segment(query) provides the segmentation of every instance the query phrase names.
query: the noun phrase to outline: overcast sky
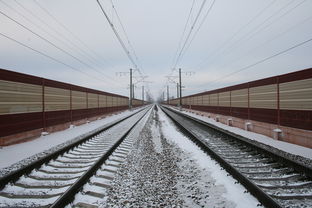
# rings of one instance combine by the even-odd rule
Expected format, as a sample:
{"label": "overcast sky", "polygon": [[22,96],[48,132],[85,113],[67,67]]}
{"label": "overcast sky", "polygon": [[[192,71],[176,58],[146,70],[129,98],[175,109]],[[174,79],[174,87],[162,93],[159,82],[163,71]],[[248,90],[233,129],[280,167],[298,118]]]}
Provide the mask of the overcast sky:
{"label": "overcast sky", "polygon": [[[182,94],[186,95],[276,75],[312,67],[312,40],[287,52],[251,67],[249,66],[281,52],[312,38],[312,0],[216,0],[212,6],[213,0],[207,0],[196,23],[176,68],[181,68],[185,72],[195,72],[191,75],[183,74],[182,78],[185,88]],[[116,76],[116,72],[128,72],[132,66],[101,10],[96,0],[20,0],[0,0],[0,64],[0,68],[34,75],[65,82],[124,95],[128,95],[128,88],[129,75]],[[172,73],[172,69],[175,65],[175,58],[181,37],[192,6],[193,8],[180,46],[183,44],[199,11],[203,0],[140,0],[122,1],[112,0],[116,10],[117,15],[114,11],[110,0],[101,0],[102,5],[135,61],[140,67],[142,74],[148,76],[146,80],[151,82],[148,87],[154,98],[158,97],[168,83],[165,76],[171,75],[176,76],[176,71]],[[120,18],[138,59],[137,60],[118,21],[117,14]],[[170,94],[176,96],[176,87],[175,83],[170,83]],[[140,98],[142,84],[137,84],[136,97]],[[14,22],[14,20],[39,35],[41,38]],[[54,59],[53,60],[24,46],[30,47]],[[11,40],[19,41],[23,46]],[[141,75],[136,71],[135,76]]]}

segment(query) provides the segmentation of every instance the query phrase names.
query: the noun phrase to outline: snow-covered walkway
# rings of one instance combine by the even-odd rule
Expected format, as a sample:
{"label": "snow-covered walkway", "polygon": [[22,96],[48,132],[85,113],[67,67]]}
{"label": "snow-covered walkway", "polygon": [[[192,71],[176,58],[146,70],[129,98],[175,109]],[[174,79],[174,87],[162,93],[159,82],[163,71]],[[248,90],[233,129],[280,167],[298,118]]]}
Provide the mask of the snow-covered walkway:
{"label": "snow-covered walkway", "polygon": [[[185,114],[201,120],[221,128],[234,133],[238,135],[240,135],[251,140],[254,140],[261,143],[265,144],[291,154],[300,156],[311,160],[312,158],[312,149],[294,144],[273,139],[264,135],[259,134],[252,132],[243,130],[239,128],[233,127],[217,122],[213,119],[205,116],[197,115],[197,114],[185,111],[180,111],[181,112]],[[175,107],[169,107],[172,109],[178,111]]]}
{"label": "snow-covered walkway", "polygon": [[[69,142],[79,139],[96,131],[97,129],[109,124],[110,123],[127,116],[139,110],[137,109],[129,112],[129,110],[98,120],[78,126],[61,131],[52,133],[48,135],[40,137],[31,141],[27,142],[4,147],[0,147],[0,168],[4,168],[0,172],[0,176],[10,171],[28,163],[37,158],[52,151],[56,148],[63,146]],[[10,165],[15,164],[12,166]]]}

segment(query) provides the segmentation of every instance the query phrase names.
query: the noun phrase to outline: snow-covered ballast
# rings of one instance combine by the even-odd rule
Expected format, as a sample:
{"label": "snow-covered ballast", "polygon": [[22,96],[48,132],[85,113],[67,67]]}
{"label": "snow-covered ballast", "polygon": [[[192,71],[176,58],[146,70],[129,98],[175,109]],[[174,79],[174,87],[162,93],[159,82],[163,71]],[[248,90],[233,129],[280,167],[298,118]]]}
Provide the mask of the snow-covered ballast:
{"label": "snow-covered ballast", "polygon": [[[312,68],[303,70],[241,84],[182,97],[182,107],[203,112],[209,117],[216,118],[219,122],[269,136],[274,138],[312,148]],[[171,99],[169,105],[178,106],[179,100],[177,99]]]}
{"label": "snow-covered ballast", "polygon": [[78,86],[38,77],[6,70],[0,68],[0,146],[21,141],[26,138],[35,137],[39,135],[43,132],[48,132],[67,128],[72,124],[79,124],[96,119],[106,114],[126,109],[128,108],[129,102],[128,97]]}

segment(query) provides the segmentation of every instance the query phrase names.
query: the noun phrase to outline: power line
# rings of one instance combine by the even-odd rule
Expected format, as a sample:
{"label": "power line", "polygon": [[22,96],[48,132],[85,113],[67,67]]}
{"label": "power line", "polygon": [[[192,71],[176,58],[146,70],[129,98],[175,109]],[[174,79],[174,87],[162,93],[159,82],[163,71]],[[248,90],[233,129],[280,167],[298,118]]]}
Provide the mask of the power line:
{"label": "power line", "polygon": [[[111,4],[112,4],[112,8],[114,11],[116,15],[118,21],[127,40],[127,42],[130,48],[131,49],[136,60],[138,65],[139,65],[139,68],[136,69],[139,73],[143,79],[144,82],[144,77],[140,69],[140,67],[143,71],[144,73],[144,70],[141,63],[140,62],[135,50],[131,42],[130,43],[130,39],[123,24],[119,15],[115,6],[113,2],[113,0],[110,0]],[[147,89],[149,89],[149,85],[147,85]]]}
{"label": "power line", "polygon": [[242,42],[242,41],[246,41],[245,42],[249,40],[256,35],[257,35],[264,29],[268,27],[274,23],[278,20],[286,15],[295,9],[307,0],[304,0],[300,2],[293,7],[288,10],[281,16],[276,19],[275,20],[264,27],[262,29],[261,26],[262,26],[271,19],[275,16],[277,15],[285,9],[294,2],[296,2],[296,0],[292,0],[278,10],[278,11],[271,15],[263,21],[257,26],[251,30],[251,31],[235,42],[225,51],[224,51],[217,56],[219,56],[231,50],[237,46],[241,46],[238,44]]}
{"label": "power line", "polygon": [[[120,17],[115,6],[113,2],[113,0],[110,0],[110,1],[112,5],[112,7],[116,15],[118,21],[121,26],[123,32],[127,40],[127,42],[129,46],[132,51],[135,58],[138,63],[140,63],[140,62],[137,55],[131,42],[130,41],[129,37],[122,22]],[[140,73],[140,69],[138,69],[139,71]]]}
{"label": "power line", "polygon": [[68,67],[73,70],[81,73],[93,79],[98,79],[96,80],[105,81],[97,77],[91,75],[70,65],[47,54],[31,47],[21,42],[6,35],[0,32],[0,35],[20,45],[37,53],[45,57],[63,65],[67,67]]}
{"label": "power line", "polygon": [[181,48],[181,45],[186,31],[188,23],[189,23],[190,19],[194,6],[195,0],[193,0],[192,3],[187,19],[186,23],[185,23],[183,31],[179,41],[179,43],[175,53],[172,65],[174,65],[174,63],[177,57],[179,49]]}
{"label": "power line", "polygon": [[[254,17],[245,25],[238,30],[229,40],[224,43],[231,41],[240,31],[249,25],[257,18],[266,10],[274,3],[276,2],[274,1],[268,5]],[[296,8],[300,5],[305,1],[307,0],[303,0],[303,1],[291,8],[286,11],[283,15],[278,18],[280,18],[284,16],[295,9]],[[263,60],[259,63],[254,64],[256,65],[259,64],[274,57],[276,57],[275,56],[271,57],[268,57],[268,59]],[[212,81],[213,82],[219,81],[221,79],[225,78],[229,76],[232,76],[232,72],[231,74],[225,77],[223,77],[219,79]],[[294,1],[292,1],[285,6],[280,9],[279,12],[285,8],[291,3]],[[249,68],[255,65],[250,65],[252,66],[246,66]],[[275,14],[274,14],[270,16],[272,16],[277,15]],[[277,56],[281,54],[277,54],[275,55]],[[266,22],[267,20],[267,19],[263,21]],[[244,70],[245,70],[245,68],[241,69]],[[261,23],[260,27],[262,25]],[[257,29],[259,27],[258,25]],[[237,74],[239,72],[238,70]],[[268,17],[270,18],[272,17]],[[287,52],[286,50],[285,52]],[[234,72],[233,74],[235,74]]]}
{"label": "power line", "polygon": [[[107,14],[99,1],[100,0],[97,0],[97,2],[101,9],[105,17],[113,31],[118,40],[122,47],[128,58],[131,62],[136,70],[138,71],[141,76],[143,76],[142,73],[137,64],[132,57],[130,52],[124,43],[122,39],[112,22],[109,18]],[[118,14],[117,10],[115,7],[115,6],[111,0],[112,7],[115,12],[117,19],[119,23],[120,24],[126,38],[129,46],[132,50],[137,62],[139,63],[139,61],[134,49],[134,48],[131,43],[124,26],[123,25],[121,19]],[[148,88],[150,87],[148,86],[147,86]]]}
{"label": "power line", "polygon": [[181,57],[183,51],[189,39],[196,24],[203,9],[207,0],[203,0],[203,1],[197,14],[193,23],[185,40],[183,46],[182,46],[180,51],[176,60],[173,68],[177,68],[176,67]]}
{"label": "power line", "polygon": [[305,2],[307,1],[305,0],[304,0],[300,2],[293,7],[287,10],[285,13],[278,17],[270,23],[261,28],[258,28],[258,30],[254,31],[254,33],[246,39],[244,40],[247,41],[249,40],[257,34],[259,33],[273,24],[277,21],[281,19],[281,18],[285,16],[296,9],[298,7],[304,3]]}
{"label": "power line", "polygon": [[[66,26],[60,21],[50,12],[36,0],[33,0],[34,3],[44,12],[59,25],[73,37],[81,44],[87,49],[90,51],[89,58],[90,56],[93,60],[98,61],[98,58],[103,61],[108,65],[113,68],[114,68],[114,66],[102,56],[100,55],[92,49],[83,41],[76,35]],[[97,57],[92,57],[95,56]],[[81,50],[83,50],[82,48]]]}
{"label": "power line", "polygon": [[[172,65],[174,66],[175,64],[176,59],[178,54],[178,52],[181,47],[182,42],[187,28],[188,23],[190,22],[190,18],[194,7],[195,1],[196,0],[193,0],[190,10],[187,17],[186,23],[185,23],[183,31],[179,41],[179,43],[175,53]],[[167,77],[172,77],[172,75],[175,69],[175,67],[173,67],[170,74]],[[165,85],[162,87],[165,88],[166,84],[167,86],[169,82],[169,78],[166,81]]]}
{"label": "power line", "polygon": [[35,32],[19,22],[1,11],[0,10],[0,14],[1,14],[17,24],[33,34],[51,45],[69,56],[73,58],[82,64],[86,66],[99,73],[104,75],[104,76],[108,77],[108,80],[115,84],[115,82],[111,81],[112,78],[105,74],[104,74],[91,66],[78,58],[75,56],[71,54],[65,50],[61,48],[52,42],[45,38],[39,34]]}
{"label": "power line", "polygon": [[[233,40],[236,36],[253,22],[259,17],[273,5],[277,0],[273,0],[266,6],[261,10],[250,20],[236,31],[232,36],[222,43],[220,47],[219,47],[213,52],[208,56],[210,58],[214,56],[220,51],[222,51],[227,44]],[[200,66],[209,60],[205,59],[207,60],[204,60],[199,64],[196,66],[194,67],[196,68]]]}
{"label": "power line", "polygon": [[[96,60],[94,63],[94,60],[90,59],[89,55],[83,50],[64,35],[59,32],[59,31],[52,27],[48,24],[41,18],[37,15],[22,4],[20,3],[16,0],[13,1],[22,8],[32,16],[36,19],[38,20],[44,25],[59,36],[62,39],[60,39],[56,37],[50,33],[46,31],[48,34],[56,39],[66,45],[71,49],[75,51],[78,51],[80,54],[81,55],[92,63],[96,65],[97,65]],[[65,39],[67,41],[64,41]],[[41,29],[43,29],[42,27]],[[63,38],[64,40],[62,40]]]}
{"label": "power line", "polygon": [[255,28],[249,33],[245,36],[237,41],[237,42],[233,44],[231,48],[228,49],[230,50],[236,47],[237,46],[239,46],[239,43],[243,41],[246,42],[256,35],[258,34],[264,29],[270,26],[278,20],[280,19],[289,13],[294,10],[299,6],[307,0],[304,0],[300,2],[296,5],[288,10],[283,14],[281,16],[274,20],[270,23],[263,27],[262,26],[271,19],[275,16],[282,12],[285,9],[294,2],[298,2],[295,0],[293,0],[287,4],[283,7],[278,10],[279,11],[275,13],[270,16],[266,19],[259,25]]}
{"label": "power line", "polygon": [[50,30],[52,30],[58,34],[58,35],[67,40],[65,41],[64,41],[61,39],[52,34],[44,28],[37,24],[26,16],[24,15],[16,9],[12,7],[8,4],[3,1],[0,1],[2,3],[15,12],[21,16],[29,22],[34,25],[41,30],[47,34],[52,37],[56,40],[64,44],[70,48],[70,49],[74,50],[66,41],[67,41],[70,42],[71,41],[61,35],[58,31],[56,31],[47,24],[40,18],[31,11],[15,0],[16,4],[17,4],[26,11],[32,15],[35,19],[39,19],[41,23],[42,23],[46,26],[49,27]]}
{"label": "power line", "polygon": [[136,70],[138,68],[137,65],[133,59],[129,51],[124,43],[121,38],[114,26],[110,19],[109,18],[107,14],[99,1],[100,0],[97,0],[97,2],[101,10],[109,24],[118,40],[127,56],[130,61],[133,65]]}
{"label": "power line", "polygon": [[209,83],[212,83],[218,81],[231,76],[242,71],[244,71],[257,65],[267,61],[278,56],[283,54],[294,49],[310,42],[311,40],[312,42],[312,38],[310,38],[293,46],[279,52],[270,56],[260,60],[256,62],[245,67],[239,69],[218,79],[214,80]]}
{"label": "power line", "polygon": [[189,49],[192,43],[200,30],[205,21],[207,17],[211,11],[214,5],[216,0],[213,0],[213,1],[207,11],[199,26],[193,36],[191,40],[185,49],[181,57],[182,59],[183,57],[188,49]]}
{"label": "power line", "polygon": [[[269,43],[285,35],[289,32],[295,28],[300,26],[304,23],[312,20],[312,16],[310,16],[304,19],[299,22],[296,23],[290,27],[285,30],[282,31],[273,37],[267,40],[266,40],[255,47],[249,50],[242,56],[238,59],[237,58],[234,62],[230,63],[231,64],[235,63],[242,59],[245,59],[247,55],[252,54],[250,53],[261,47],[268,44]],[[229,64],[224,64],[219,68],[223,68],[229,65]]]}
{"label": "power line", "polygon": [[[170,74],[169,76],[171,76],[175,69],[180,59],[182,58],[186,51],[190,46],[192,42],[195,38],[197,34],[202,26],[208,15],[212,9],[215,3],[215,0],[213,0],[205,15],[196,31],[188,45],[185,50],[185,47],[188,42],[194,28],[202,12],[206,2],[206,0],[203,0],[203,1],[192,25],[180,51],[178,56],[175,61],[173,69]],[[181,39],[183,38],[187,25],[189,21],[190,16],[192,12],[194,1],[188,16],[187,21],[185,25],[184,29],[178,48],[179,50],[181,43]],[[166,82],[166,86],[168,83],[168,79]]]}

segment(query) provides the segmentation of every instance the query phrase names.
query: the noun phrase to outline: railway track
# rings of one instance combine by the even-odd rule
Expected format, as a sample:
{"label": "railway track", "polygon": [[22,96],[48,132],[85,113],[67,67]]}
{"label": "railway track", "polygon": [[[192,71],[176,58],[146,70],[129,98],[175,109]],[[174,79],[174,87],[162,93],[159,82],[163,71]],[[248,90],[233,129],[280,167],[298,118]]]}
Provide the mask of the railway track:
{"label": "railway track", "polygon": [[162,106],[161,108],[178,126],[185,133],[206,152],[216,160],[237,180],[266,207],[312,207],[312,169],[289,159],[287,159],[275,153],[261,147],[248,140],[234,134],[232,134],[212,125],[168,108]]}
{"label": "railway track", "polygon": [[[131,147],[132,141],[128,136],[130,133],[148,112],[151,108],[144,108],[144,109],[112,124],[99,132],[95,133],[91,136],[83,139],[43,158],[5,177],[0,179],[0,207],[64,207],[70,203],[75,199],[75,195],[84,194],[83,199],[95,197],[100,197],[103,190],[109,187],[109,180],[111,180],[111,174],[114,173],[125,158]],[[78,207],[91,207],[93,205],[79,201],[71,206]],[[87,188],[92,186],[92,190]]]}

